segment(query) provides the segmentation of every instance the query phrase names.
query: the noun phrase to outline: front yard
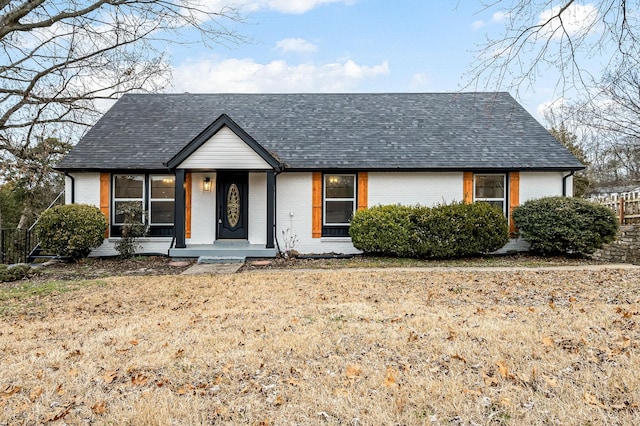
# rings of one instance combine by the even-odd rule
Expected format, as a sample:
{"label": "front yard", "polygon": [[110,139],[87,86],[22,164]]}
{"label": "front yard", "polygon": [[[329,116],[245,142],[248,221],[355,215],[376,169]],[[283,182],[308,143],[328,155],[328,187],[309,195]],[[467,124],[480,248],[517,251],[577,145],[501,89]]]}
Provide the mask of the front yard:
{"label": "front yard", "polygon": [[2,291],[0,320],[0,424],[187,424],[449,424],[640,424],[640,359],[639,355],[640,275],[639,270],[477,272],[354,270],[336,271],[256,271],[224,276],[184,276],[176,275],[105,277],[87,281],[40,282],[51,287],[47,292],[20,293],[15,297]]}

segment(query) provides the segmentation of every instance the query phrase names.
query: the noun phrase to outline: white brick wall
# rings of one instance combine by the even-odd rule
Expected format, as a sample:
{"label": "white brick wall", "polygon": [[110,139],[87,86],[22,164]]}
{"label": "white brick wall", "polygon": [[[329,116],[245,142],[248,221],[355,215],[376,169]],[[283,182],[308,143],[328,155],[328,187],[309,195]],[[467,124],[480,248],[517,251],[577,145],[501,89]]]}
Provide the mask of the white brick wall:
{"label": "white brick wall", "polygon": [[[74,178],[75,182],[75,203],[80,204],[89,204],[100,208],[100,173],[77,173],[71,174]],[[65,191],[65,202],[69,204],[71,203],[71,180],[67,177],[65,182],[66,186]]]}
{"label": "white brick wall", "polygon": [[[276,233],[281,249],[285,250],[282,232],[288,230],[290,234],[295,234],[300,242],[296,249],[302,253],[358,253],[348,238],[312,238],[311,212],[312,208],[312,173],[289,173],[285,172],[277,176],[277,226]],[[401,173],[390,172],[386,173],[368,173],[368,206],[383,204],[432,205],[462,199],[462,173]]]}
{"label": "white brick wall", "polygon": [[[520,172],[520,205],[526,201],[549,196],[562,196],[562,178],[568,174],[567,172]],[[568,190],[567,195],[572,195],[572,182],[570,177],[567,182]]]}
{"label": "white brick wall", "polygon": [[[299,242],[295,249],[302,253],[357,253],[349,238],[312,238],[312,173],[290,173],[284,172],[277,176],[276,185],[277,194],[276,235],[281,249],[285,249],[284,231],[296,236]],[[445,202],[460,201],[462,197],[462,172],[426,173],[371,172],[368,181],[369,207],[381,204],[433,205]],[[192,174],[192,237],[187,240],[187,244],[211,244],[215,238],[216,217],[215,172]],[[253,244],[264,244],[266,240],[266,174],[257,172],[249,174],[249,241]],[[520,202],[551,195],[562,195],[562,178],[567,172],[520,172]],[[100,173],[75,173],[75,202],[100,206]],[[165,253],[170,241],[158,239],[145,241],[145,253]],[[106,241],[93,255],[105,255],[116,254],[113,248],[113,242]],[[212,178],[212,191],[203,192],[202,183],[205,176]],[[504,249],[524,249],[522,240],[513,240]],[[67,202],[70,202],[70,179],[67,178]],[[567,178],[568,194],[570,196],[572,178]]]}
{"label": "white brick wall", "polygon": [[249,190],[248,199],[249,206],[248,219],[248,239],[250,244],[266,244],[266,205],[267,201],[266,186],[266,173],[249,173],[248,182],[249,180]]}
{"label": "white brick wall", "polygon": [[[186,240],[186,244],[212,244],[215,238],[216,214],[216,173],[211,172],[207,173],[192,173],[192,183],[191,238]],[[207,192],[203,191],[203,182],[205,177],[211,178],[211,191]]]}
{"label": "white brick wall", "polygon": [[447,172],[435,173],[425,172],[399,173],[395,172],[379,173],[369,173],[369,183],[368,188],[369,206],[394,204],[431,206],[439,204],[462,200],[463,186],[463,172]]}

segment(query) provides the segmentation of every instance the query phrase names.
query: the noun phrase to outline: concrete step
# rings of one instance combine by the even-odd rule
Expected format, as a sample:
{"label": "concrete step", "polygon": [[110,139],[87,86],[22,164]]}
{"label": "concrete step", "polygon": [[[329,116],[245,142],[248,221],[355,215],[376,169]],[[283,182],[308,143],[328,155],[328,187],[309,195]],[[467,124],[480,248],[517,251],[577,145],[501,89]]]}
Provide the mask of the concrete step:
{"label": "concrete step", "polygon": [[233,263],[243,263],[246,261],[246,257],[242,256],[199,256],[197,263],[202,264],[215,264],[228,263],[226,264]]}

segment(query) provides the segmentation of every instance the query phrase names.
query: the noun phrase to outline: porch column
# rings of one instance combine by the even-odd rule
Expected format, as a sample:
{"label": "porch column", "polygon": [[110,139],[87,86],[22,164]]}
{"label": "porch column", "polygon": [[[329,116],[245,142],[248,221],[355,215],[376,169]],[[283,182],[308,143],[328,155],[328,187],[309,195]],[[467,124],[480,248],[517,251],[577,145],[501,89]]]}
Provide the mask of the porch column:
{"label": "porch column", "polygon": [[185,179],[186,173],[184,169],[178,169],[175,173],[175,193],[174,216],[174,235],[176,239],[176,248],[186,248],[185,237],[185,211],[186,207],[185,194]]}
{"label": "porch column", "polygon": [[275,174],[273,170],[267,172],[267,218],[266,244],[266,248],[274,248],[274,241],[275,209]]}

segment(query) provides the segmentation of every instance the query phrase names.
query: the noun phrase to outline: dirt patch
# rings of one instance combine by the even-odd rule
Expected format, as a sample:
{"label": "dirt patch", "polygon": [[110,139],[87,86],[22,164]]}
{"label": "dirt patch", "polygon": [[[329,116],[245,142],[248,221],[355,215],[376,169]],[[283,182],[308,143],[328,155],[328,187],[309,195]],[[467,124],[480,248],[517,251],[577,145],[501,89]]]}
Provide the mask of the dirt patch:
{"label": "dirt patch", "polygon": [[75,263],[69,263],[61,262],[39,267],[39,274],[31,279],[36,281],[51,280],[67,281],[72,280],[85,280],[108,277],[121,276],[144,276],[175,275],[180,274],[196,262],[195,261],[177,262],[167,257],[159,256],[147,256],[124,260],[113,258],[88,258]]}
{"label": "dirt patch", "polygon": [[[429,260],[394,258],[359,255],[350,257],[325,257],[250,259],[237,272],[246,272],[264,270],[313,269],[331,270],[364,268],[433,267],[527,267],[554,266],[580,266],[605,263],[583,258],[559,257],[542,257],[522,254],[503,256],[483,256],[450,260]],[[195,259],[178,261],[162,256],[143,256],[125,260],[114,258],[88,258],[75,263],[61,262],[39,267],[38,274],[20,282],[69,281],[121,276],[145,276],[176,275],[180,274],[196,263]]]}

